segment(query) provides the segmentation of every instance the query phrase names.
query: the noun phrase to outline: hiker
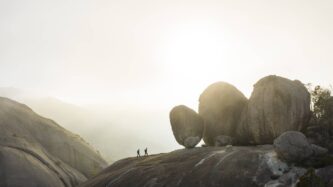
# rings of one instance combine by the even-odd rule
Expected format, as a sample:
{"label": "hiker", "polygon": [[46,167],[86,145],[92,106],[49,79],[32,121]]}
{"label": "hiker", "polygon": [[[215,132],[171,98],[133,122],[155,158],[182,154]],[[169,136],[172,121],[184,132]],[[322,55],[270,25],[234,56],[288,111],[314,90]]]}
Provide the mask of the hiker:
{"label": "hiker", "polygon": [[148,152],[147,148],[143,151],[145,152],[145,156],[148,156]]}
{"label": "hiker", "polygon": [[137,152],[137,158],[140,157],[140,149],[138,149]]}

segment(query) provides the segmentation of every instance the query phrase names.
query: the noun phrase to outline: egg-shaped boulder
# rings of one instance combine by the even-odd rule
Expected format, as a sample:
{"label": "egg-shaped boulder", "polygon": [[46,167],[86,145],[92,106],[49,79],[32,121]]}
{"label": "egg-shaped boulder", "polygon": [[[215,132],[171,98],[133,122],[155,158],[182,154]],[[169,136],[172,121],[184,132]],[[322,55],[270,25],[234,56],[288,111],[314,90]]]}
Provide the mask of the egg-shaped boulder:
{"label": "egg-shaped boulder", "polygon": [[230,84],[225,82],[217,82],[207,87],[204,91],[200,96],[199,101],[199,114],[204,120],[204,126],[205,126],[203,138],[204,142],[208,145],[213,146],[216,138],[222,135],[234,137],[240,121],[242,111],[247,102],[247,99],[237,88]]}
{"label": "egg-shaped boulder", "polygon": [[293,81],[279,76],[272,75],[263,78],[254,85],[254,89],[249,100],[246,108],[243,113],[241,127],[238,131],[238,136],[244,143],[249,142],[256,144],[272,144],[275,138],[276,138],[286,131],[302,131],[306,126],[310,116],[310,94],[302,83],[297,80]]}
{"label": "egg-shaped boulder", "polygon": [[203,131],[204,127],[203,120],[195,111],[183,105],[180,105],[173,108],[170,113],[170,121],[173,133],[176,140],[180,145],[182,145],[187,148],[192,148],[194,147],[199,143],[202,138]]}

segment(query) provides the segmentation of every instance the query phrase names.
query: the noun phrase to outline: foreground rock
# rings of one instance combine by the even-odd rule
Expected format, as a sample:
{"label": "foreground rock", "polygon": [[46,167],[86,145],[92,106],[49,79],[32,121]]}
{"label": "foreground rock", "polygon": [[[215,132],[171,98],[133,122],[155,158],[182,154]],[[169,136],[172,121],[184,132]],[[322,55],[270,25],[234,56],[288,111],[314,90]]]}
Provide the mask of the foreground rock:
{"label": "foreground rock", "polygon": [[289,166],[278,159],[272,146],[240,147],[233,146],[232,149],[225,147],[211,147],[177,150],[169,153],[150,156],[138,159],[136,158],[129,158],[121,160],[115,163],[95,177],[82,184],[82,187],[130,187],[134,186],[153,187],[207,187],[230,186],[247,187],[270,186],[291,186],[295,184],[298,178],[305,174],[308,171],[304,168]]}
{"label": "foreground rock", "polygon": [[199,115],[202,116],[205,122],[205,129],[203,138],[205,143],[208,145],[213,146],[215,142],[215,138],[221,135],[225,135],[227,136],[234,137],[240,121],[241,113],[243,109],[246,104],[247,100],[243,94],[235,87],[227,83],[223,82],[218,82],[211,85],[200,95],[199,102]]}
{"label": "foreground rock", "polygon": [[321,168],[316,171],[316,173],[323,181],[325,185],[326,186],[330,187],[333,186],[333,165],[328,166],[323,168]]}
{"label": "foreground rock", "polygon": [[232,137],[228,136],[220,135],[221,136],[217,136],[215,139],[215,144],[213,145],[218,146],[223,146],[232,145],[234,141]]}
{"label": "foreground rock", "polygon": [[20,186],[31,187],[39,186],[56,187],[67,187],[76,186],[90,177],[94,175],[104,168],[107,164],[96,151],[95,151],[85,142],[78,136],[66,130],[51,120],[39,116],[26,106],[5,98],[0,98],[0,185],[2,187],[16,187]]}
{"label": "foreground rock", "polygon": [[315,157],[325,155],[328,151],[328,150],[319,146],[312,144],[310,144],[305,136],[305,135],[300,132],[294,131],[289,131],[284,133],[274,140],[274,148],[278,155],[278,157],[288,162],[301,162],[311,157]]}
{"label": "foreground rock", "polygon": [[239,134],[238,135],[243,143],[262,144],[272,144],[273,140],[286,131],[299,131],[305,128],[310,116],[310,95],[307,90],[301,82],[296,80],[292,81],[288,79],[277,76],[267,76],[258,81],[255,85],[247,106],[242,117],[242,126],[238,129]]}
{"label": "foreground rock", "polygon": [[170,113],[170,120],[173,132],[174,135],[177,142],[187,148],[193,148],[199,143],[202,138],[203,130],[204,129],[203,124],[204,126],[203,121],[201,117],[193,110],[183,105],[181,105],[173,108]]}

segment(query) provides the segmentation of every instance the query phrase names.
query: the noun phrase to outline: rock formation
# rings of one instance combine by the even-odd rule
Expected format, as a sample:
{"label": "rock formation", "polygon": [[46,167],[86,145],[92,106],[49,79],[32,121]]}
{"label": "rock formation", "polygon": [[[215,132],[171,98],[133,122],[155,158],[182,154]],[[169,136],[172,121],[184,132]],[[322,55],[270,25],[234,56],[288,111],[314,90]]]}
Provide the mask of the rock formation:
{"label": "rock formation", "polygon": [[224,135],[234,137],[240,121],[241,113],[243,109],[246,104],[247,100],[243,94],[239,90],[233,86],[227,83],[223,82],[218,82],[211,85],[200,95],[199,102],[199,115],[203,117],[205,125],[204,135],[203,136],[204,142],[208,145],[214,145],[216,136]]}
{"label": "rock formation", "polygon": [[[132,158],[126,158],[115,163],[93,178],[82,184],[82,187],[98,187],[102,186],[109,187],[128,187],[132,186],[159,187],[210,187],[225,186],[250,187],[295,186],[299,178],[307,172],[307,168],[298,167],[288,164],[278,159],[273,147],[265,145],[266,146],[253,146],[241,147],[233,146],[232,150],[225,147],[210,147],[178,150],[168,153],[153,155],[149,157],[140,159]],[[325,175],[324,170],[317,170],[322,172],[319,176],[323,176],[323,181],[333,175]],[[331,171],[328,167],[325,171]]]}
{"label": "rock formation", "polygon": [[172,128],[174,136],[177,142],[187,148],[192,148],[196,146],[200,141],[202,139],[203,129],[203,121],[201,117],[193,110],[183,105],[181,105],[173,108],[170,113],[170,121]]}
{"label": "rock formation", "polygon": [[274,145],[275,151],[276,151],[279,158],[288,162],[301,162],[313,156],[321,156],[327,153],[329,151],[328,150],[319,146],[312,144],[310,144],[305,136],[305,135],[300,132],[294,131],[287,131],[274,140]]}
{"label": "rock formation", "polygon": [[232,145],[234,141],[232,137],[223,135],[219,135],[221,136],[217,136],[215,139],[215,144],[213,145],[218,146],[223,146]]}
{"label": "rock formation", "polygon": [[238,130],[238,136],[243,143],[262,144],[271,144],[275,138],[276,138],[284,132],[289,131],[299,131],[305,128],[310,116],[310,95],[307,90],[301,82],[296,80],[292,81],[288,79],[273,75],[262,78],[254,85],[254,89],[242,116],[242,124]]}
{"label": "rock formation", "polygon": [[42,186],[55,187],[70,187],[75,186],[96,174],[105,167],[107,164],[98,153],[78,136],[73,134],[61,127],[53,121],[39,116],[26,106],[11,100],[0,97],[0,150],[0,186],[9,187],[23,186],[28,187]]}
{"label": "rock formation", "polygon": [[317,175],[322,179],[325,184],[325,186],[329,187],[333,186],[333,165],[328,166],[323,168],[318,169],[316,172]]}

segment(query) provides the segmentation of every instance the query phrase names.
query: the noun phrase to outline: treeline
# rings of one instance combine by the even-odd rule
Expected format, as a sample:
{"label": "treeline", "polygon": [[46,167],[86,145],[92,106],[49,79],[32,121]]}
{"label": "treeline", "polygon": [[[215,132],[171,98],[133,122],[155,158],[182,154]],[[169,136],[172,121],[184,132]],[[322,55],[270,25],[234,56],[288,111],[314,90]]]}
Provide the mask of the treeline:
{"label": "treeline", "polygon": [[333,149],[333,97],[332,95],[333,89],[331,85],[329,88],[318,85],[314,86],[310,84],[306,84],[307,87],[311,95],[311,114],[309,124],[305,132],[305,133],[310,139],[314,143],[322,146],[328,148],[332,153]]}

